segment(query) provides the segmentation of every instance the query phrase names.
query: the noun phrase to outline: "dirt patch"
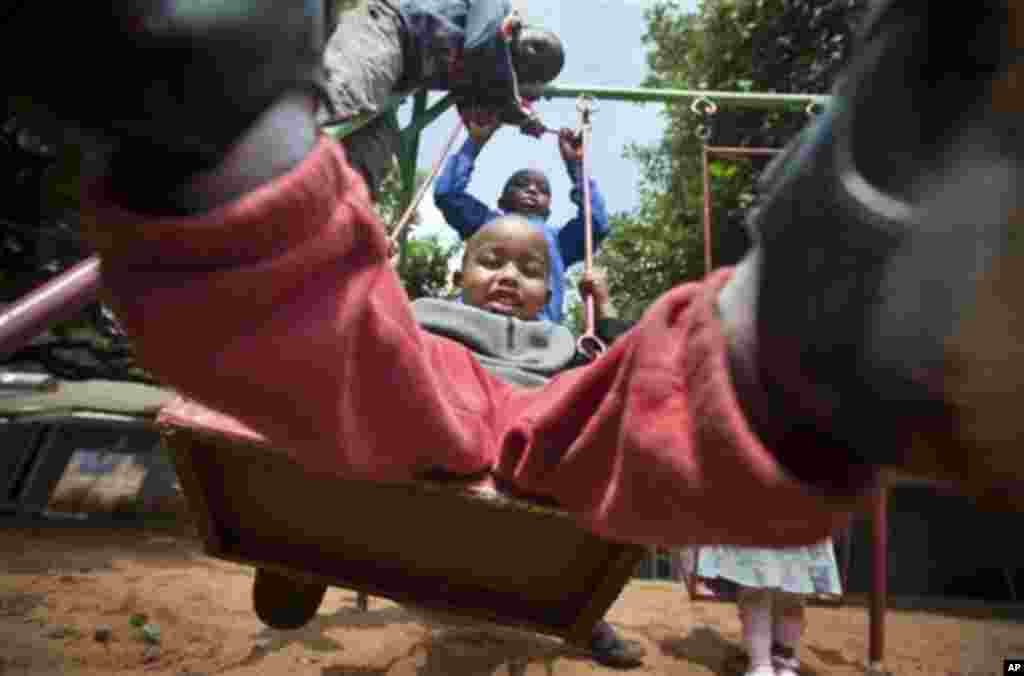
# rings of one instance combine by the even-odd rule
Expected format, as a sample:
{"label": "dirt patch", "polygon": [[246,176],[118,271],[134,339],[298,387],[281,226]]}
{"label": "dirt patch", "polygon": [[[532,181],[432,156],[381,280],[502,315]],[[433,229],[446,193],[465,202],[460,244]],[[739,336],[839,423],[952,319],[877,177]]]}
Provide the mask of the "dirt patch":
{"label": "dirt patch", "polygon": [[[356,610],[354,592],[330,589],[317,617],[303,629],[288,632],[269,629],[260,623],[251,609],[252,569],[203,556],[198,543],[187,537],[129,531],[47,530],[4,531],[0,536],[0,654],[0,674],[221,674],[306,674],[322,676],[566,676],[609,672],[550,638],[508,630],[441,626],[383,599],[372,599],[368,613]],[[640,673],[732,676],[743,666],[739,651],[740,626],[734,608],[726,603],[689,601],[682,586],[639,581],[629,586],[611,610],[610,619],[627,636],[643,642],[650,654]],[[886,667],[895,674],[958,676],[999,674],[1003,658],[1024,655],[1024,623],[1001,616],[998,609],[977,604],[938,611],[912,607],[891,611],[888,622]],[[867,613],[863,607],[811,607],[806,640],[801,650],[805,676],[862,673],[867,649]],[[147,637],[145,626],[158,628],[158,644]]]}

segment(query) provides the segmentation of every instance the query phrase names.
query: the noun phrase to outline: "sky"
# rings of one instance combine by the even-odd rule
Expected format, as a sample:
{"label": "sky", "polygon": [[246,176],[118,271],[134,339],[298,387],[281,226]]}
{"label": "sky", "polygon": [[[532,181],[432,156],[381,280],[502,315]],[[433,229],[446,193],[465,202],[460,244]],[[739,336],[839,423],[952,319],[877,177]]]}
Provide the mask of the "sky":
{"label": "sky", "polygon": [[[529,22],[551,29],[561,37],[566,51],[566,64],[556,84],[639,87],[647,73],[645,47],[641,41],[646,29],[643,12],[654,0],[512,0]],[[639,171],[636,163],[622,157],[627,143],[650,144],[660,139],[665,124],[659,103],[639,104],[598,100],[592,120],[589,166],[612,214],[637,207]],[[576,216],[576,207],[569,200],[570,183],[559,154],[556,136],[548,135],[537,141],[512,127],[499,128],[480,155],[468,191],[493,208],[508,175],[523,167],[544,170],[552,184],[552,222],[561,224]],[[422,133],[418,166],[429,171],[457,122],[456,112],[451,108]],[[540,100],[534,107],[549,128],[576,127],[579,121],[575,99]],[[451,243],[458,240],[433,204],[432,191],[425,196],[420,208],[421,224],[416,227],[413,236],[437,234]],[[400,111],[400,122],[406,123],[410,104]],[[686,0],[682,5],[695,12],[697,0]],[[464,133],[452,149],[453,153],[466,139]]]}

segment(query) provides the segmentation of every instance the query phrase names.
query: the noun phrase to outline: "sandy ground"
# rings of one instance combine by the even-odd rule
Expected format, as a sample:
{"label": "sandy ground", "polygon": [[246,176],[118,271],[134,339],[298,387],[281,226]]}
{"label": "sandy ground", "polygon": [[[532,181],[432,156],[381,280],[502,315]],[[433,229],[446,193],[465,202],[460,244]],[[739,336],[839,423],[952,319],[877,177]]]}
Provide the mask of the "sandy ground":
{"label": "sandy ground", "polygon": [[[167,465],[124,460],[97,475],[74,461],[55,492],[51,508],[67,511],[161,511],[173,518],[151,519],[152,529],[6,528],[0,531],[0,675],[167,673],[174,676],[225,674],[304,674],[322,676],[559,676],[611,673],[553,639],[514,631],[433,624],[386,600],[373,598],[368,612],[357,611],[354,592],[331,588],[316,618],[300,631],[275,631],[262,625],[251,608],[252,568],[205,557],[188,522],[187,510]],[[743,661],[739,648],[740,627],[733,605],[717,602],[690,602],[680,584],[637,581],[629,585],[610,611],[609,619],[628,637],[641,641],[649,651],[645,666],[633,673],[731,676],[742,673]],[[1003,658],[1024,656],[1024,607],[1000,608],[970,603],[940,610],[905,604],[888,615],[886,669],[894,674],[975,676],[1001,674]],[[812,607],[802,654],[805,676],[864,673],[868,631],[866,608],[853,604],[842,607]],[[148,641],[141,623],[150,624]]]}
{"label": "sandy ground", "polygon": [[[289,632],[266,629],[251,610],[252,569],[202,556],[198,543],[188,535],[136,530],[6,529],[0,536],[0,674],[115,674],[119,673],[192,674],[306,674],[324,676],[492,676],[554,676],[599,673],[608,671],[567,650],[557,640],[514,632],[427,624],[389,601],[373,598],[368,612],[358,612],[352,591],[331,589],[317,617],[303,629]],[[733,606],[715,602],[690,602],[682,588],[671,583],[634,582],[613,606],[609,619],[627,635],[644,643],[650,653],[644,668],[634,673],[735,675],[742,666],[738,654],[739,626]],[[953,612],[894,610],[889,615],[887,669],[896,674],[999,674],[1005,657],[1024,656],[1024,622],[998,618],[996,609],[976,605]],[[861,674],[867,647],[867,621],[864,607],[811,607],[807,635],[801,653],[807,674]],[[146,622],[159,627],[159,646],[148,643],[137,624],[144,614]],[[96,641],[97,628],[110,630],[108,641]]]}

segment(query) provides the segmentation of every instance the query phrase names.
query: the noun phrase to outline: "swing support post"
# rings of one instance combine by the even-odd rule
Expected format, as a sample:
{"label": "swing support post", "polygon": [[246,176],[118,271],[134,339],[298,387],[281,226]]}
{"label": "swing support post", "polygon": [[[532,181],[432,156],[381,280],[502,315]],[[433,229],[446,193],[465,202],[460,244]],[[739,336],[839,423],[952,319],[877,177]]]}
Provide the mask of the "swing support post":
{"label": "swing support post", "polygon": [[[399,162],[399,168],[402,185],[402,196],[400,201],[403,211],[411,201],[415,190],[416,170],[416,161],[418,157],[420,140],[422,127],[417,126],[414,122],[402,131],[402,141],[401,156]],[[420,91],[415,96],[413,102],[413,117],[414,121],[426,112],[427,96],[426,91]]]}
{"label": "swing support post", "polygon": [[872,578],[870,598],[869,645],[869,674],[884,674],[883,668],[885,637],[885,627],[888,593],[888,498],[889,486],[883,482],[873,497],[871,506],[872,558]]}
{"label": "swing support post", "polygon": [[454,105],[454,99],[451,95],[447,95],[439,101],[428,107],[427,102],[427,94],[426,90],[419,90],[414,97],[412,117],[411,121],[401,132],[402,141],[399,162],[400,175],[402,183],[402,196],[401,203],[403,210],[411,202],[416,188],[416,172],[420,138],[423,130]]}
{"label": "swing support post", "polygon": [[[414,122],[401,132],[401,147],[399,161],[399,172],[402,189],[399,205],[399,212],[405,212],[413,199],[416,185],[416,162],[419,152],[420,139],[422,127],[417,127],[415,121],[426,112],[427,95],[426,91],[421,90],[414,95],[412,115]],[[399,259],[405,258],[408,229],[404,233],[399,233],[398,242]],[[397,117],[393,111],[389,122],[397,127]]]}

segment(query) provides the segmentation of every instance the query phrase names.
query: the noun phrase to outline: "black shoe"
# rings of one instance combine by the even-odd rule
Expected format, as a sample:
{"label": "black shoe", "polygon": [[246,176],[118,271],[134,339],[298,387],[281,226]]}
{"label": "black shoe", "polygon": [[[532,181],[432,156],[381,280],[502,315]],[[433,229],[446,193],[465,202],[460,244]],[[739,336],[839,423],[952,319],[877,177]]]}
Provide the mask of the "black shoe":
{"label": "black shoe", "polygon": [[602,621],[595,626],[589,647],[591,655],[596,662],[604,666],[619,669],[632,669],[642,665],[646,650],[639,642],[623,639],[616,632],[607,622]]}
{"label": "black shoe", "polygon": [[269,627],[281,630],[291,630],[303,627],[315,616],[324,597],[327,588],[324,584],[306,581],[263,568],[257,568],[253,588],[253,603],[257,616]]}

